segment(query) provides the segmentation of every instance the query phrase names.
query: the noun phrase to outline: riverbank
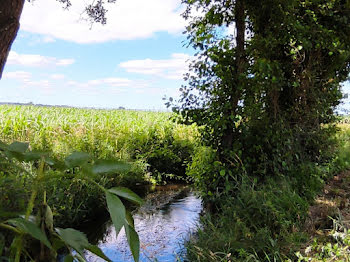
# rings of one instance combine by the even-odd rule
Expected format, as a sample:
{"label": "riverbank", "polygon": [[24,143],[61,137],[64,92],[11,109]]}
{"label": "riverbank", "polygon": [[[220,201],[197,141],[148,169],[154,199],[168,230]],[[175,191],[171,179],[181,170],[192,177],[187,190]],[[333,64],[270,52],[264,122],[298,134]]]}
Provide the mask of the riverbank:
{"label": "riverbank", "polygon": [[[317,210],[326,212],[322,216],[315,214],[314,218],[327,226],[328,233],[332,231],[333,220],[334,222],[333,230],[343,228],[335,235],[340,235],[345,239],[341,240],[343,244],[334,246],[335,242],[331,240],[332,246],[323,240],[318,239],[311,249],[315,255],[314,257],[309,253],[311,261],[333,261],[331,260],[318,260],[316,249],[331,253],[337,254],[337,249],[343,256],[348,253],[348,238],[344,233],[344,219],[340,220],[335,208],[347,206],[348,201],[347,196],[333,180],[343,181],[339,184],[347,188],[347,178],[343,177],[343,172],[350,168],[350,124],[339,124],[340,131],[336,134],[337,146],[332,159],[326,163],[319,165],[312,163],[305,163],[292,169],[290,173],[265,179],[263,183],[257,183],[258,179],[247,175],[239,177],[239,183],[233,191],[235,195],[222,195],[219,203],[215,203],[218,208],[213,214],[206,214],[202,219],[202,227],[199,231],[197,237],[189,242],[187,247],[190,261],[294,261],[300,259],[300,261],[310,261],[300,255],[297,258],[298,251],[304,250],[313,237],[314,233],[309,232],[310,225],[307,224],[315,202],[319,201],[318,197],[324,187],[330,192],[343,194],[344,199],[335,198],[334,202],[340,202],[332,208]],[[329,219],[327,215],[331,215],[334,219]],[[341,228],[339,225],[339,221],[343,221]]]}
{"label": "riverbank", "polygon": [[350,228],[350,207],[349,203],[350,195],[350,171],[348,170],[333,177],[325,186],[320,195],[318,195],[314,202],[310,207],[308,213],[308,217],[304,226],[304,230],[310,238],[297,254],[299,261],[312,262],[316,262],[321,261],[325,262],[338,261],[350,261],[350,235],[348,231]]}

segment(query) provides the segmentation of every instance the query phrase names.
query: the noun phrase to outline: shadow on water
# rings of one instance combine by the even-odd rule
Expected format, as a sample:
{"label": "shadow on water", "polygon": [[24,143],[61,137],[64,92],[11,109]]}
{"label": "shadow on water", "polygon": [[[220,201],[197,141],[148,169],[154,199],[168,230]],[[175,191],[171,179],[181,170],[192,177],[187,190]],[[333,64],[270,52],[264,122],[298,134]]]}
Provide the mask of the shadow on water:
{"label": "shadow on water", "polygon": [[[200,214],[203,208],[201,199],[187,187],[179,185],[167,185],[169,186],[148,187],[137,190],[137,193],[144,197],[145,201],[144,205],[133,212],[135,223],[135,228],[139,235],[141,245],[140,256],[140,261],[160,261],[158,262],[182,261],[185,254],[184,244],[195,231],[198,225]],[[103,217],[101,221],[95,222],[84,230],[88,236],[91,243],[98,244],[103,251],[111,260],[116,262],[133,261],[123,229],[117,238],[114,228],[108,217]],[[91,262],[104,261],[90,253],[86,253],[86,258]]]}

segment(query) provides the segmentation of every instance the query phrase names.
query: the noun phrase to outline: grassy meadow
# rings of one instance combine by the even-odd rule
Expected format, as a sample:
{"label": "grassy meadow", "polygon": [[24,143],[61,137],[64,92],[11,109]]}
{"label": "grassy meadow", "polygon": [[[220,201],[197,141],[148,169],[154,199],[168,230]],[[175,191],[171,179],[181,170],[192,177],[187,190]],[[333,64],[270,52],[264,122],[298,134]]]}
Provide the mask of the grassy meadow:
{"label": "grassy meadow", "polygon": [[[104,110],[25,106],[13,106],[1,105],[0,110],[0,141],[8,143],[15,141],[28,142],[31,150],[46,151],[51,152],[52,157],[56,159],[62,159],[74,151],[89,153],[93,158],[120,160],[132,163],[132,169],[125,173],[115,174],[96,178],[97,182],[103,186],[125,185],[131,188],[137,184],[148,183],[164,183],[169,180],[180,179],[186,179],[185,173],[187,164],[199,142],[199,134],[196,126],[186,126],[173,121],[171,113],[117,110]],[[43,186],[48,193],[48,203],[52,206],[58,224],[73,223],[79,223],[84,220],[88,220],[98,208],[101,196],[93,186],[77,176],[69,177],[61,177],[56,174],[56,178]],[[0,205],[0,212],[4,213],[19,212],[25,208],[25,200],[31,190],[31,178],[30,173],[34,173],[37,165],[24,165],[26,172],[2,170],[0,178],[0,199],[4,199]],[[47,171],[55,174],[55,170],[51,169]],[[73,169],[73,173],[78,171]]]}

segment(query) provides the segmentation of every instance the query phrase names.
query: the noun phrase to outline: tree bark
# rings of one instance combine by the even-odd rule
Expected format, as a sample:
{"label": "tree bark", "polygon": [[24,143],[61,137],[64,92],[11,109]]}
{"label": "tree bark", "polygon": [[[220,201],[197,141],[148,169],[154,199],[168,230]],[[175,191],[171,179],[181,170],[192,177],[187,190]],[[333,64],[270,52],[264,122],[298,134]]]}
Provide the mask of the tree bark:
{"label": "tree bark", "polygon": [[0,0],[0,79],[1,79],[5,64],[13,42],[17,35],[19,28],[20,24],[19,22],[25,0]]}
{"label": "tree bark", "polygon": [[[244,5],[245,0],[236,0],[235,7],[235,16],[236,38],[236,58],[235,56],[236,75],[235,84],[233,84],[233,90],[231,90],[231,109],[229,114],[235,114],[238,106],[239,101],[242,93],[241,88],[242,81],[241,80],[241,76],[244,72],[245,68],[245,36],[246,24],[245,3]],[[234,131],[233,129],[235,124],[232,120],[227,126],[224,132],[222,143],[222,147],[231,151],[233,142],[234,135]]]}

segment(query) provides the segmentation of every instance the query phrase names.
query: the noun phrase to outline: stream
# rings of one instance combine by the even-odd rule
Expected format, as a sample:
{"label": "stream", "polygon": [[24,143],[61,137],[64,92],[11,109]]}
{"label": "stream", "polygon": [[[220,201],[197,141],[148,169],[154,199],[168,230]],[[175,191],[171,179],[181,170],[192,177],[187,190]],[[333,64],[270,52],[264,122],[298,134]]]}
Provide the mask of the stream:
{"label": "stream", "polygon": [[[143,189],[143,192],[136,191],[139,195],[144,196],[145,201],[144,205],[134,211],[133,215],[135,223],[135,228],[139,235],[140,241],[140,261],[155,261],[164,262],[183,261],[185,256],[185,242],[196,230],[199,224],[199,220],[203,207],[201,199],[187,187],[179,185],[169,185],[165,186],[148,187]],[[96,223],[86,231],[89,239],[92,243],[97,244],[110,259],[115,262],[122,262],[133,261],[123,228],[117,238],[114,227],[110,220]],[[103,260],[88,252],[87,251],[86,257],[89,262],[99,262]]]}

